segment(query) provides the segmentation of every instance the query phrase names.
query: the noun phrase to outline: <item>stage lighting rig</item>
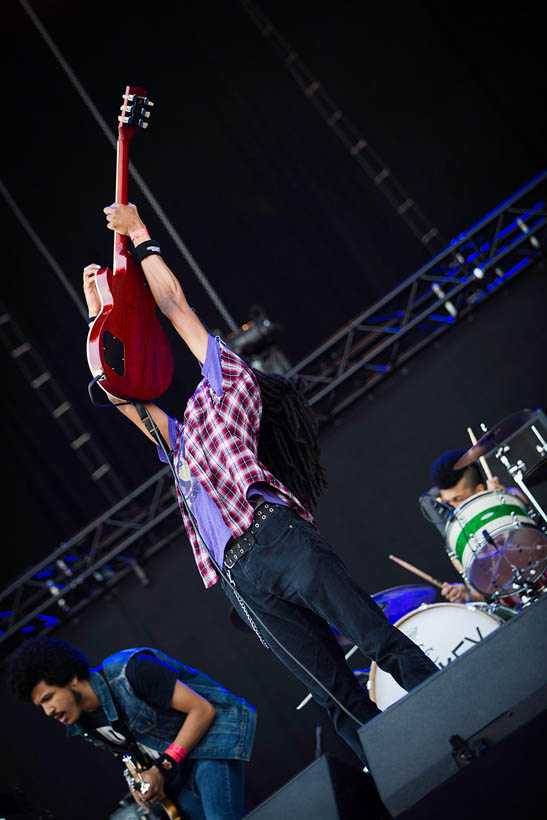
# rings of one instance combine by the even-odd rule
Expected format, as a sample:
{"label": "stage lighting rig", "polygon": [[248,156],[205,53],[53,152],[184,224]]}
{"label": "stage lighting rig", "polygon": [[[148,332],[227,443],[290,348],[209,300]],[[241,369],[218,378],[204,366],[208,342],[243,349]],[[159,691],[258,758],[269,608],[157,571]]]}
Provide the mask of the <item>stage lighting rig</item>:
{"label": "stage lighting rig", "polygon": [[236,353],[246,360],[250,366],[266,373],[276,372],[282,374],[290,368],[290,364],[278,345],[281,334],[281,326],[269,318],[262,307],[258,305],[254,305],[249,308],[249,319],[236,331],[229,333],[224,339],[227,345]]}

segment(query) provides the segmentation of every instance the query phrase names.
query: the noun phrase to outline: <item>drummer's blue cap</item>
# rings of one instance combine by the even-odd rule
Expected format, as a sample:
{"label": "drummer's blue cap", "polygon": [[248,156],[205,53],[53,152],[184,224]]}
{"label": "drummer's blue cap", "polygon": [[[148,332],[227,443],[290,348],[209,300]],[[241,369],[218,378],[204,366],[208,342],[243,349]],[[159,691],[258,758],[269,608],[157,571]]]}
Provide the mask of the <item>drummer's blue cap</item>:
{"label": "drummer's blue cap", "polygon": [[466,451],[461,449],[447,451],[439,457],[433,464],[431,468],[431,478],[433,483],[440,489],[448,489],[457,484],[464,474],[468,474],[471,480],[475,480],[475,485],[484,481],[483,474],[476,462],[460,470],[454,470],[454,466]]}

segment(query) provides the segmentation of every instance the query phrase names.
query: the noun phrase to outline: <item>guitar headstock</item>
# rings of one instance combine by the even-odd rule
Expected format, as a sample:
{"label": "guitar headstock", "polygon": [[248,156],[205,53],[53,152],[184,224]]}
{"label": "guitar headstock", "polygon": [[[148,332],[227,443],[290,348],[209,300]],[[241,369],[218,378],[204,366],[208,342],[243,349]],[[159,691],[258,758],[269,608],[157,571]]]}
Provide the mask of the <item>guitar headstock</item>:
{"label": "guitar headstock", "polygon": [[123,130],[129,130],[132,135],[139,127],[144,129],[148,127],[151,109],[155,104],[147,97],[147,92],[138,87],[127,86],[125,92],[122,96],[124,101],[120,108],[121,113],[118,117],[120,133]]}

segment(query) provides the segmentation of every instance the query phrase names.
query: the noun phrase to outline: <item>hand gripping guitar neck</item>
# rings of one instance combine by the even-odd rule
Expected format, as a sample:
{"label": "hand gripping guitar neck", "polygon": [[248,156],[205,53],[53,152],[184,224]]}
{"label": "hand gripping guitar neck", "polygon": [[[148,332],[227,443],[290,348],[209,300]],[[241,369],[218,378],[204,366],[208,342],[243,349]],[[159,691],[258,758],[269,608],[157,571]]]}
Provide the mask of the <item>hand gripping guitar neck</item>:
{"label": "hand gripping guitar neck", "polygon": [[[149,784],[142,778],[143,767],[130,755],[123,755],[123,761],[126,767],[124,770],[124,776],[130,789],[140,792],[146,800],[146,794],[149,788]],[[175,804],[163,794],[157,801],[165,811],[168,817],[172,820],[184,820],[184,818]]]}

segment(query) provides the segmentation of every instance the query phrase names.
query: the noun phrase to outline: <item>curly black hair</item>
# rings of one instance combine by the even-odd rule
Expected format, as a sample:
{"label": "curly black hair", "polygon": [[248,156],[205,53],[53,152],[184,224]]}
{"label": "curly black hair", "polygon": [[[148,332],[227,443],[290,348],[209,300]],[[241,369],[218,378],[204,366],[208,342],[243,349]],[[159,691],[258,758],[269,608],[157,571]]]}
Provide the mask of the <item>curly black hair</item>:
{"label": "curly black hair", "polygon": [[53,640],[41,635],[27,640],[11,654],[8,660],[8,686],[16,697],[24,701],[30,701],[32,691],[36,685],[43,680],[49,685],[58,686],[65,686],[76,676],[83,681],[90,678],[90,667],[87,659],[81,652],[62,640]]}
{"label": "curly black hair", "polygon": [[484,483],[484,479],[482,471],[476,462],[462,469],[454,470],[454,466],[457,462],[464,454],[466,450],[450,450],[439,457],[433,464],[431,468],[431,478],[434,485],[441,489],[449,489],[453,487],[465,476],[467,484],[472,488],[476,487],[479,483]]}
{"label": "curly black hair", "polygon": [[260,388],[263,406],[258,447],[258,458],[274,476],[284,484],[298,499],[303,505],[309,509],[316,505],[318,498],[327,486],[326,472],[320,461],[320,451],[318,439],[318,424],[312,408],[299,391],[288,378],[275,373],[266,374],[256,369],[252,369]]}

